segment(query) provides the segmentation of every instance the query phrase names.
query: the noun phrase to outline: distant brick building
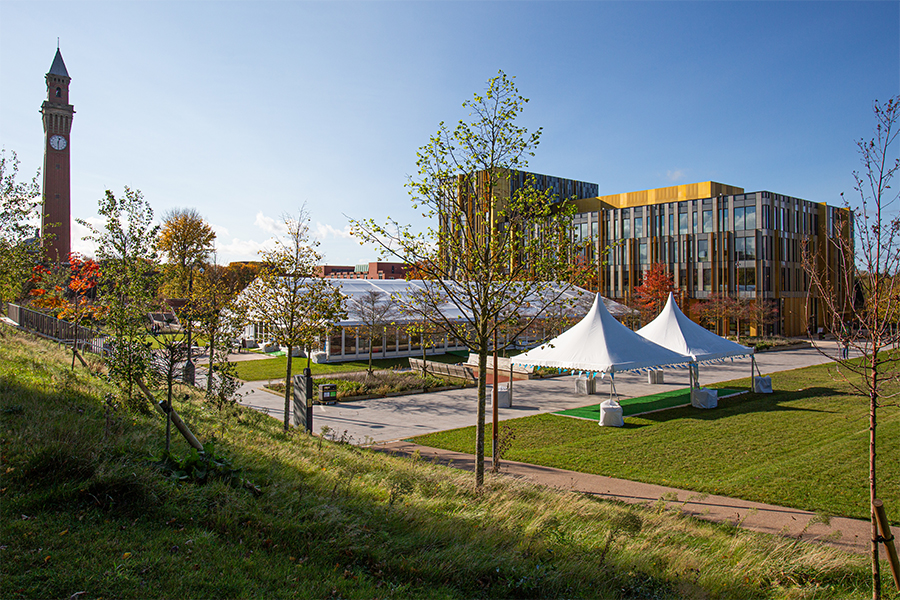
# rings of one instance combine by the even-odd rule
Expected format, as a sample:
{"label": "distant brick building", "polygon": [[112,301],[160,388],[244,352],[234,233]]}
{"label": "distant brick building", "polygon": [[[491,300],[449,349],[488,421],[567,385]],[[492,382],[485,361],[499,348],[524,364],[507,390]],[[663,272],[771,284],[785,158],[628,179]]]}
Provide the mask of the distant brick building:
{"label": "distant brick building", "polygon": [[384,280],[405,279],[409,267],[403,263],[385,262],[370,262],[366,264],[360,264],[355,266],[321,265],[317,267],[318,275],[325,278],[346,279],[377,279]]}

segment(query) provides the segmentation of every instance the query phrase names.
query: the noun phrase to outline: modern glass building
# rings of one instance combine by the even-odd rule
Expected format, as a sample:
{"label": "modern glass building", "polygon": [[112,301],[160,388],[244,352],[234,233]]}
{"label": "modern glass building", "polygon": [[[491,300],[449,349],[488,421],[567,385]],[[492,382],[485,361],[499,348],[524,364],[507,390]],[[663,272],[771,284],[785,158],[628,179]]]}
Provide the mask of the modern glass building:
{"label": "modern glass building", "polygon": [[[808,276],[802,268],[802,251],[805,243],[816,258],[817,267],[833,274],[838,267],[838,236],[853,238],[851,211],[768,191],[746,192],[741,188],[712,181],[577,200],[574,239],[583,244],[579,259],[595,266],[600,294],[621,301],[628,301],[652,263],[665,265],[684,301],[703,300],[714,294],[769,301],[776,307],[778,316],[765,333],[802,335],[825,324],[817,299],[807,305]],[[717,324],[718,334],[736,333],[737,322]],[[848,297],[850,291],[840,288],[840,279],[831,277],[836,293]],[[742,323],[742,334],[757,334],[755,323]]]}

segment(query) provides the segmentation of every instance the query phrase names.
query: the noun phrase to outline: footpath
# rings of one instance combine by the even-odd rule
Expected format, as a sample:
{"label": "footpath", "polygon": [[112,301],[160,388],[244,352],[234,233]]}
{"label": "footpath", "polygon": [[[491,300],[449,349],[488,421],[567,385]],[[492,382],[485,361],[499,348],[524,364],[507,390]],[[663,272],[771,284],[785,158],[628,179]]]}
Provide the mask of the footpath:
{"label": "footpath", "polygon": [[[501,476],[513,477],[561,490],[590,495],[610,500],[646,506],[656,506],[715,523],[727,523],[754,531],[823,544],[857,554],[870,553],[871,526],[869,521],[837,517],[824,520],[813,512],[715,495],[709,495],[663,486],[505,460],[500,465]],[[395,441],[371,446],[372,449],[398,456],[412,456],[417,453],[422,459],[473,472],[475,468],[475,455],[432,448],[405,441]],[[488,456],[485,461],[486,477],[490,477],[492,462]],[[900,527],[891,527],[896,542],[900,538]],[[881,556],[886,556],[882,547]]]}

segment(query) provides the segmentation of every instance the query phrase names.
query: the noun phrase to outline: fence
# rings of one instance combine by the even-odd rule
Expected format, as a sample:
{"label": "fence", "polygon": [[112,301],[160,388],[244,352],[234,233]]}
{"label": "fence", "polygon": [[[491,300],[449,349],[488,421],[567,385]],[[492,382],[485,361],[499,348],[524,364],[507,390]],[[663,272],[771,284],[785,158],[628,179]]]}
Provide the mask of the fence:
{"label": "fence", "polygon": [[[475,381],[476,377],[471,369],[463,365],[455,365],[438,362],[427,362],[427,372],[433,375],[462,379],[469,381]],[[411,369],[417,371],[424,371],[426,364],[421,359],[417,359],[410,357],[409,362]]]}
{"label": "fence", "polygon": [[79,348],[97,354],[102,354],[105,336],[94,330],[36,311],[15,304],[7,303],[7,313],[9,318],[23,328],[59,343],[68,344],[73,343],[77,337]]}

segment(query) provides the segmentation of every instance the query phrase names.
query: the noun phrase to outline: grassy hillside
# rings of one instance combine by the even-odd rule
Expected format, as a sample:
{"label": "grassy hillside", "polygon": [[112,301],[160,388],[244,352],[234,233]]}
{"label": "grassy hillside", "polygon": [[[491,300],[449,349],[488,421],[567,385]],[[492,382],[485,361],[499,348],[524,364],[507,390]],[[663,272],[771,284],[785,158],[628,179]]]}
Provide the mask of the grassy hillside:
{"label": "grassy hillside", "polygon": [[[489,478],[482,491],[472,489],[472,474],[415,460],[405,460],[292,432],[282,432],[277,421],[251,411],[240,411],[225,422],[212,408],[181,390],[176,407],[201,440],[217,439],[216,453],[230,462],[218,468],[227,478],[210,477],[214,469],[201,461],[193,479],[172,480],[182,474],[155,466],[164,442],[164,421],[155,411],[143,413],[111,405],[113,389],[81,368],[72,374],[60,349],[0,327],[0,342],[0,598],[103,598],[246,597],[346,598],[598,597],[603,598],[862,598],[868,596],[865,557],[695,521],[661,510],[646,510],[499,478]],[[182,460],[189,456],[186,445],[176,436],[175,451]]]}

